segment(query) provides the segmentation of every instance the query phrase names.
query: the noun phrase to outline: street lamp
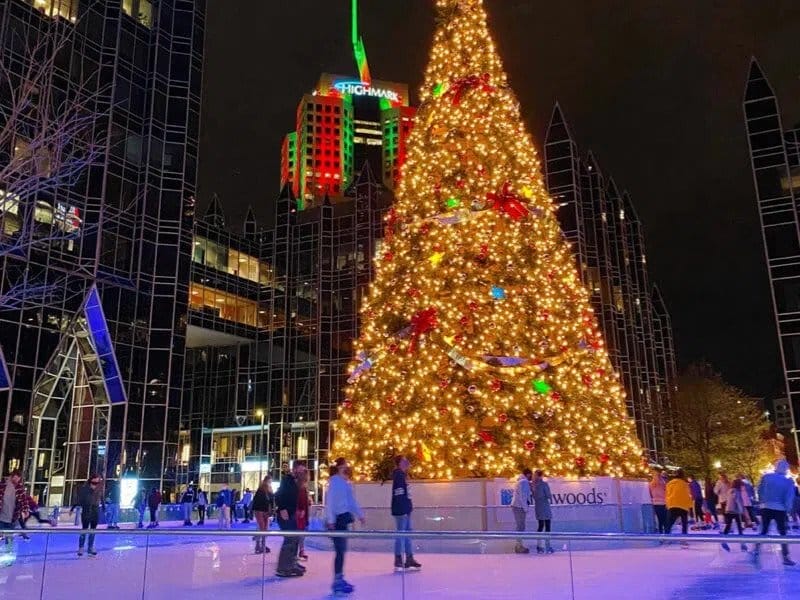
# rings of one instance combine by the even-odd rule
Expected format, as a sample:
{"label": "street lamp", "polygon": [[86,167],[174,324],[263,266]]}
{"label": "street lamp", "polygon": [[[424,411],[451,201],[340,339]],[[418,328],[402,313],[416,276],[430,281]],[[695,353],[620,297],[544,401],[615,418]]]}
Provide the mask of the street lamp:
{"label": "street lamp", "polygon": [[260,424],[259,447],[259,475],[258,486],[260,486],[263,479],[263,461],[264,451],[263,447],[264,427],[264,419],[265,415],[263,409],[258,409],[256,412],[256,416],[260,417]]}

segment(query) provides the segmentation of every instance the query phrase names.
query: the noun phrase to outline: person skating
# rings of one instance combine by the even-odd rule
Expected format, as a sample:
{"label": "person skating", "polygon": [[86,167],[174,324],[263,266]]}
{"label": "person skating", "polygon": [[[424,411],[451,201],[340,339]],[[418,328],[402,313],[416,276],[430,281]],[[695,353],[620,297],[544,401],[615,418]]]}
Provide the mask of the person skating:
{"label": "person skating", "polygon": [[118,481],[106,481],[105,490],[105,497],[106,529],[119,529],[119,511],[120,491]]}
{"label": "person skating", "polygon": [[731,483],[726,473],[720,472],[716,483],[714,487],[714,491],[719,501],[721,511],[723,515],[726,513],[726,502],[731,485]]}
{"label": "person skating", "polygon": [[705,486],[705,505],[710,517],[714,522],[712,526],[715,529],[719,529],[719,519],[717,509],[718,498],[714,490],[714,485],[711,481],[706,481]]}
{"label": "person skating", "polygon": [[[395,461],[395,469],[392,476],[391,514],[394,518],[397,531],[406,532],[412,531],[411,518],[413,507],[407,476],[410,465],[409,460],[403,456],[396,456]],[[396,538],[394,545],[395,559],[394,566],[396,571],[411,570],[420,570],[422,565],[413,558],[413,544],[411,538],[405,538]],[[403,559],[403,548],[405,552],[405,563]]]}
{"label": "person skating", "polygon": [[[793,481],[785,476],[789,469],[789,463],[785,460],[780,460],[776,463],[774,472],[763,475],[758,488],[758,496],[762,504],[761,517],[762,515],[761,535],[765,536],[769,533],[770,524],[774,520],[780,536],[787,536],[787,515],[792,509],[795,493],[795,487]],[[787,566],[794,566],[795,562],[790,558],[788,544],[781,544],[783,564]],[[760,544],[756,544],[753,553],[754,560],[758,561],[760,550]]]}
{"label": "person skating", "polygon": [[[744,502],[744,495],[746,492],[741,480],[737,479],[732,482],[725,503],[726,510],[724,515],[725,523],[725,528],[722,535],[728,535],[735,520],[739,535],[743,535],[742,518],[746,510]],[[722,547],[725,551],[730,552],[730,546],[726,543],[722,543]],[[740,544],[742,552],[747,552],[748,548],[745,544]]]}
{"label": "person skating", "polygon": [[[36,519],[39,524],[47,524],[51,526],[55,526],[55,522],[50,519],[45,519],[41,517],[38,504],[30,495],[26,493],[26,499],[28,504],[29,510],[27,517],[20,517],[18,522],[22,530],[28,529],[27,528],[26,522],[32,517]],[[22,538],[26,540],[31,539],[28,535],[23,533]]]}
{"label": "person skating", "polygon": [[[80,507],[81,515],[82,532],[79,537],[79,544],[77,553],[79,557],[83,555],[84,544],[87,536],[86,532],[94,531],[97,527],[102,503],[104,497],[101,486],[101,479],[99,475],[93,474],[84,485],[79,488],[77,492],[75,501],[70,509],[70,514],[73,514],[75,508]],[[88,533],[88,545],[87,552],[89,556],[96,556],[97,553],[94,547],[95,533]]]}
{"label": "person skating", "polygon": [[[296,516],[298,530],[302,531],[306,530],[309,524],[309,519],[310,501],[308,487],[308,479],[309,477],[307,468],[301,468],[296,473],[296,477],[298,485],[298,502]],[[298,558],[302,560],[307,560],[308,556],[305,552],[304,537],[298,537]]]}
{"label": "person skating", "polygon": [[230,490],[231,503],[230,504],[230,518],[231,524],[239,523],[238,522],[237,507],[239,506],[240,498],[240,492],[238,489]]}
{"label": "person skating", "polygon": [[[262,532],[267,531],[269,526],[269,519],[272,514],[274,505],[274,497],[271,485],[271,478],[268,474],[263,479],[256,492],[253,499],[252,507],[258,530]],[[266,544],[266,537],[259,535],[255,535],[255,554],[269,553],[270,549]]]}
{"label": "person skating", "polygon": [[198,514],[198,521],[197,526],[203,526],[205,521],[206,512],[208,504],[207,496],[205,491],[198,487],[196,494],[196,503]]}
{"label": "person skating", "polygon": [[[532,495],[531,482],[533,474],[530,468],[524,468],[514,487],[511,504],[511,507],[515,522],[517,532],[524,532],[526,529],[526,521],[528,509],[532,501]],[[527,554],[531,551],[525,546],[522,539],[518,537],[514,552],[521,553]]]}
{"label": "person skating", "polygon": [[[337,458],[332,468],[327,494],[325,499],[326,521],[328,529],[338,531],[347,531],[351,523],[357,518],[364,525],[365,520],[362,510],[355,497],[352,485],[348,478],[348,464],[345,458]],[[344,579],[343,571],[345,555],[347,550],[347,537],[334,537],[333,542],[335,551],[334,570],[334,580],[332,586],[333,593],[337,595],[353,593],[354,587]]]}
{"label": "person skating", "polygon": [[667,534],[668,517],[666,503],[666,484],[659,470],[654,470],[652,478],[648,485],[650,495],[657,522],[657,534]]}
{"label": "person skating", "polygon": [[137,527],[140,529],[144,527],[143,522],[145,514],[147,510],[149,497],[146,489],[143,489],[138,492],[135,503],[138,514],[138,523]]}
{"label": "person skating", "polygon": [[693,528],[697,529],[701,529],[702,527],[704,517],[703,504],[704,502],[702,488],[696,478],[690,476],[688,479],[693,502],[694,519],[695,523]]}
{"label": "person skating", "polygon": [[158,515],[159,508],[162,500],[162,496],[161,493],[157,487],[153,487],[148,497],[148,507],[150,515],[150,522],[147,528],[155,528],[159,526]]}
{"label": "person skating", "polygon": [[759,523],[755,508],[756,500],[755,488],[746,475],[741,474],[737,477],[742,481],[747,498],[745,502],[745,507],[753,530],[756,530]]}
{"label": "person skating", "polygon": [[185,526],[192,526],[191,517],[194,505],[197,500],[197,496],[193,485],[189,484],[182,495],[180,500],[182,507],[184,523],[182,524]]}
{"label": "person skating", "polygon": [[[690,488],[682,469],[678,469],[674,478],[667,483],[666,490],[666,503],[669,515],[669,519],[666,533],[670,534],[675,521],[679,518],[681,519],[682,533],[688,535],[688,513],[693,504]],[[688,547],[688,543],[684,542],[680,545],[684,547]]]}
{"label": "person skating", "polygon": [[246,488],[241,501],[242,508],[243,514],[243,523],[250,523],[252,514],[252,509],[251,507],[253,499],[253,495],[250,489]]}
{"label": "person skating", "polygon": [[[297,531],[296,515],[299,493],[299,489],[295,474],[301,469],[305,468],[305,464],[300,461],[295,461],[293,470],[283,474],[275,498],[278,526],[283,531]],[[280,577],[295,577],[302,576],[306,570],[297,563],[298,538],[294,536],[284,536],[278,559],[276,575]]]}
{"label": "person skating", "polygon": [[[9,530],[14,529],[14,524],[18,522],[21,518],[27,518],[29,511],[25,489],[22,483],[22,478],[19,470],[12,470],[0,483],[0,529],[5,529]],[[6,551],[13,552],[13,536],[5,536]]]}
{"label": "person skating", "polygon": [[[544,479],[544,474],[542,470],[535,470],[532,485],[532,495],[535,516],[538,522],[538,526],[537,531],[540,533],[544,532],[548,533],[551,531],[552,509],[551,511],[552,496],[549,485]],[[544,547],[542,547],[540,540],[537,540],[537,554],[545,553],[552,554],[554,550],[551,545],[550,537],[546,538]]]}
{"label": "person skating", "polygon": [[227,484],[223,484],[217,495],[215,502],[215,505],[218,511],[218,527],[221,529],[231,529],[231,515],[232,491],[228,488]]}

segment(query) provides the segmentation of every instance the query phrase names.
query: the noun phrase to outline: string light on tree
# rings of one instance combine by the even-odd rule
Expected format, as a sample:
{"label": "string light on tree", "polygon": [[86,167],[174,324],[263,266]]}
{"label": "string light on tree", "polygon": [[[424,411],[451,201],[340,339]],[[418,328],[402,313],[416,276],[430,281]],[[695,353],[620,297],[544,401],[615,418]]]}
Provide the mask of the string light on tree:
{"label": "string light on tree", "polygon": [[376,258],[376,276],[362,311],[363,325],[346,395],[335,426],[333,454],[352,457],[358,480],[384,475],[393,455],[400,453],[417,458],[412,467],[416,477],[510,476],[522,466],[539,466],[552,475],[633,475],[643,473],[642,451],[625,410],[624,392],[608,358],[586,290],[582,288],[571,252],[560,231],[552,200],[546,195],[534,146],[521,121],[519,110],[488,29],[482,0],[436,0],[440,18],[421,94],[422,101],[412,133],[394,208],[387,216],[383,253]]}

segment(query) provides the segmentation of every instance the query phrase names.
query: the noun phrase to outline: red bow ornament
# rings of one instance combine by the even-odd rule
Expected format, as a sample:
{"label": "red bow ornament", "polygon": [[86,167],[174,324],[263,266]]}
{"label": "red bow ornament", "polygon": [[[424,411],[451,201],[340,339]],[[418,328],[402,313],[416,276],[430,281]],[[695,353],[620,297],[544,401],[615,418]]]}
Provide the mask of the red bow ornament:
{"label": "red bow ornament", "polygon": [[437,325],[437,309],[431,306],[430,308],[420,311],[413,316],[411,320],[411,339],[409,347],[409,354],[414,352],[421,336],[433,330]]}
{"label": "red bow ornament", "polygon": [[496,88],[489,83],[490,76],[487,72],[481,75],[471,75],[455,80],[450,87],[450,91],[453,92],[452,105],[459,105],[467,91],[474,89],[480,89],[485,92],[493,92]]}
{"label": "red bow ornament", "polygon": [[520,221],[529,214],[529,210],[520,200],[518,196],[511,191],[511,184],[507,181],[499,193],[489,192],[486,197],[492,204],[493,209],[506,214],[515,221]]}

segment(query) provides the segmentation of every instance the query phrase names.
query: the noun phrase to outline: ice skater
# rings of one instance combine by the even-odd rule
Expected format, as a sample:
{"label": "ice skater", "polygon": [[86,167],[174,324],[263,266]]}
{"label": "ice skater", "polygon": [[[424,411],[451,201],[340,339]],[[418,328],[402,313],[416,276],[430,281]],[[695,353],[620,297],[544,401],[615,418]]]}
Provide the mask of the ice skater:
{"label": "ice skater", "polygon": [[[526,529],[526,521],[528,509],[532,502],[532,495],[531,482],[533,475],[531,469],[525,468],[519,476],[512,495],[511,507],[515,522],[517,532],[524,532]],[[526,554],[530,552],[529,548],[524,545],[523,541],[520,537],[517,541],[514,552]]]}
{"label": "ice skater", "polygon": [[[786,477],[789,467],[787,460],[780,460],[776,463],[774,472],[763,475],[758,488],[758,495],[762,503],[761,518],[762,516],[761,535],[764,536],[768,534],[771,522],[775,521],[778,532],[781,536],[787,536],[787,515],[792,509],[795,496],[795,486],[792,480]],[[784,566],[793,566],[797,564],[790,558],[788,544],[781,544]],[[758,562],[760,551],[760,544],[756,544],[753,553],[754,562]]]}
{"label": "ice skater", "polygon": [[144,527],[143,522],[145,514],[147,510],[148,504],[148,495],[146,490],[143,489],[138,492],[135,503],[138,514],[138,523],[137,527],[140,529]]}
{"label": "ice skater", "polygon": [[158,515],[159,508],[162,500],[162,496],[161,493],[157,487],[153,487],[148,497],[148,507],[150,515],[150,522],[147,528],[155,528],[159,526]]}
{"label": "ice skater", "polygon": [[[12,470],[0,483],[0,529],[13,530],[16,522],[23,518],[27,518],[29,511],[25,489],[22,483],[22,478],[19,470]],[[6,552],[13,552],[13,536],[6,535],[5,539]]]}
{"label": "ice skater", "polygon": [[[84,543],[85,543],[87,536],[86,532],[93,531],[97,528],[103,497],[101,489],[101,477],[97,474],[93,474],[84,485],[78,489],[75,502],[70,509],[70,516],[76,508],[80,507],[81,511],[80,515],[82,527],[82,532],[79,537],[79,542],[77,554],[79,557],[83,556]],[[88,555],[94,557],[97,553],[94,547],[95,533],[88,533],[88,546],[87,551]]]}
{"label": "ice skater", "polygon": [[196,499],[196,493],[193,485],[189,484],[181,497],[181,502],[184,522],[182,526],[192,526],[191,516]]}
{"label": "ice skater", "polygon": [[[19,521],[20,528],[23,530],[27,529],[27,521],[32,517],[36,519],[39,524],[47,524],[51,526],[55,526],[55,521],[51,519],[45,519],[41,517],[40,511],[37,502],[28,494],[25,495],[28,503],[29,511],[28,515],[25,517],[20,516]],[[27,534],[23,533],[22,538],[26,540],[31,539]]]}
{"label": "ice skater", "polygon": [[[396,467],[393,473],[391,504],[391,513],[394,518],[397,531],[412,532],[411,519],[413,505],[407,479],[410,462],[405,456],[400,455],[394,458]],[[412,538],[396,538],[394,546],[395,558],[394,565],[395,571],[414,570],[420,570],[422,565],[414,559]],[[403,559],[403,548],[405,552],[405,563]]]}
{"label": "ice skater", "polygon": [[[551,528],[552,512],[551,508],[552,496],[549,485],[544,479],[544,474],[542,470],[536,470],[533,479],[532,493],[534,505],[534,511],[538,524],[537,532],[550,532]],[[537,540],[537,553],[540,554],[546,553],[550,554],[554,553],[549,536],[545,541],[545,545],[543,548],[540,540]]]}
{"label": "ice skater", "polygon": [[[253,500],[252,507],[258,530],[262,532],[268,531],[270,515],[272,515],[274,503],[274,497],[271,485],[271,478],[268,474],[263,479],[256,492]],[[266,544],[266,537],[261,535],[255,535],[255,554],[269,553],[270,549]]]}
{"label": "ice skater", "polygon": [[666,503],[666,484],[659,470],[654,470],[652,478],[648,485],[651,499],[657,522],[657,534],[668,534],[667,527],[668,519]]}
{"label": "ice skater", "polygon": [[202,526],[204,525],[206,513],[208,502],[206,494],[202,489],[198,487],[197,492],[197,502],[196,500],[198,515],[198,521],[197,526]]}
{"label": "ice skater", "polygon": [[[693,502],[689,485],[682,469],[678,469],[673,479],[669,481],[666,487],[666,503],[669,514],[669,519],[666,534],[671,533],[674,524],[679,517],[681,519],[682,531],[683,535],[688,535],[688,514],[693,505]],[[682,547],[688,547],[688,542],[682,542]]]}
{"label": "ice skater", "polygon": [[[291,471],[284,472],[275,498],[278,525],[282,531],[297,531],[296,515],[299,495],[299,488],[296,475],[305,467],[305,463],[296,460]],[[294,536],[284,536],[278,559],[276,575],[283,578],[303,576],[306,568],[298,564],[297,559],[298,538]]]}
{"label": "ice skater", "polygon": [[[337,458],[332,468],[326,500],[326,522],[328,529],[336,531],[346,531],[357,517],[361,523],[365,525],[365,518],[362,510],[355,498],[353,488],[347,476],[349,468],[345,458]],[[334,537],[333,542],[335,551],[333,591],[334,595],[346,595],[354,592],[354,587],[344,579],[343,571],[345,555],[347,550],[347,537]]]}
{"label": "ice skater", "polygon": [[219,511],[218,518],[218,527],[221,529],[231,529],[231,507],[233,495],[227,485],[223,485],[217,495],[216,502],[216,506]]}
{"label": "ice skater", "polygon": [[[735,520],[739,535],[743,535],[742,517],[746,514],[744,499],[746,492],[741,479],[735,479],[732,483],[724,504],[726,508],[724,516],[725,524],[723,535],[728,535]],[[726,543],[722,543],[722,547],[725,551],[730,552],[730,546]],[[743,552],[749,551],[745,543],[739,546]]]}

